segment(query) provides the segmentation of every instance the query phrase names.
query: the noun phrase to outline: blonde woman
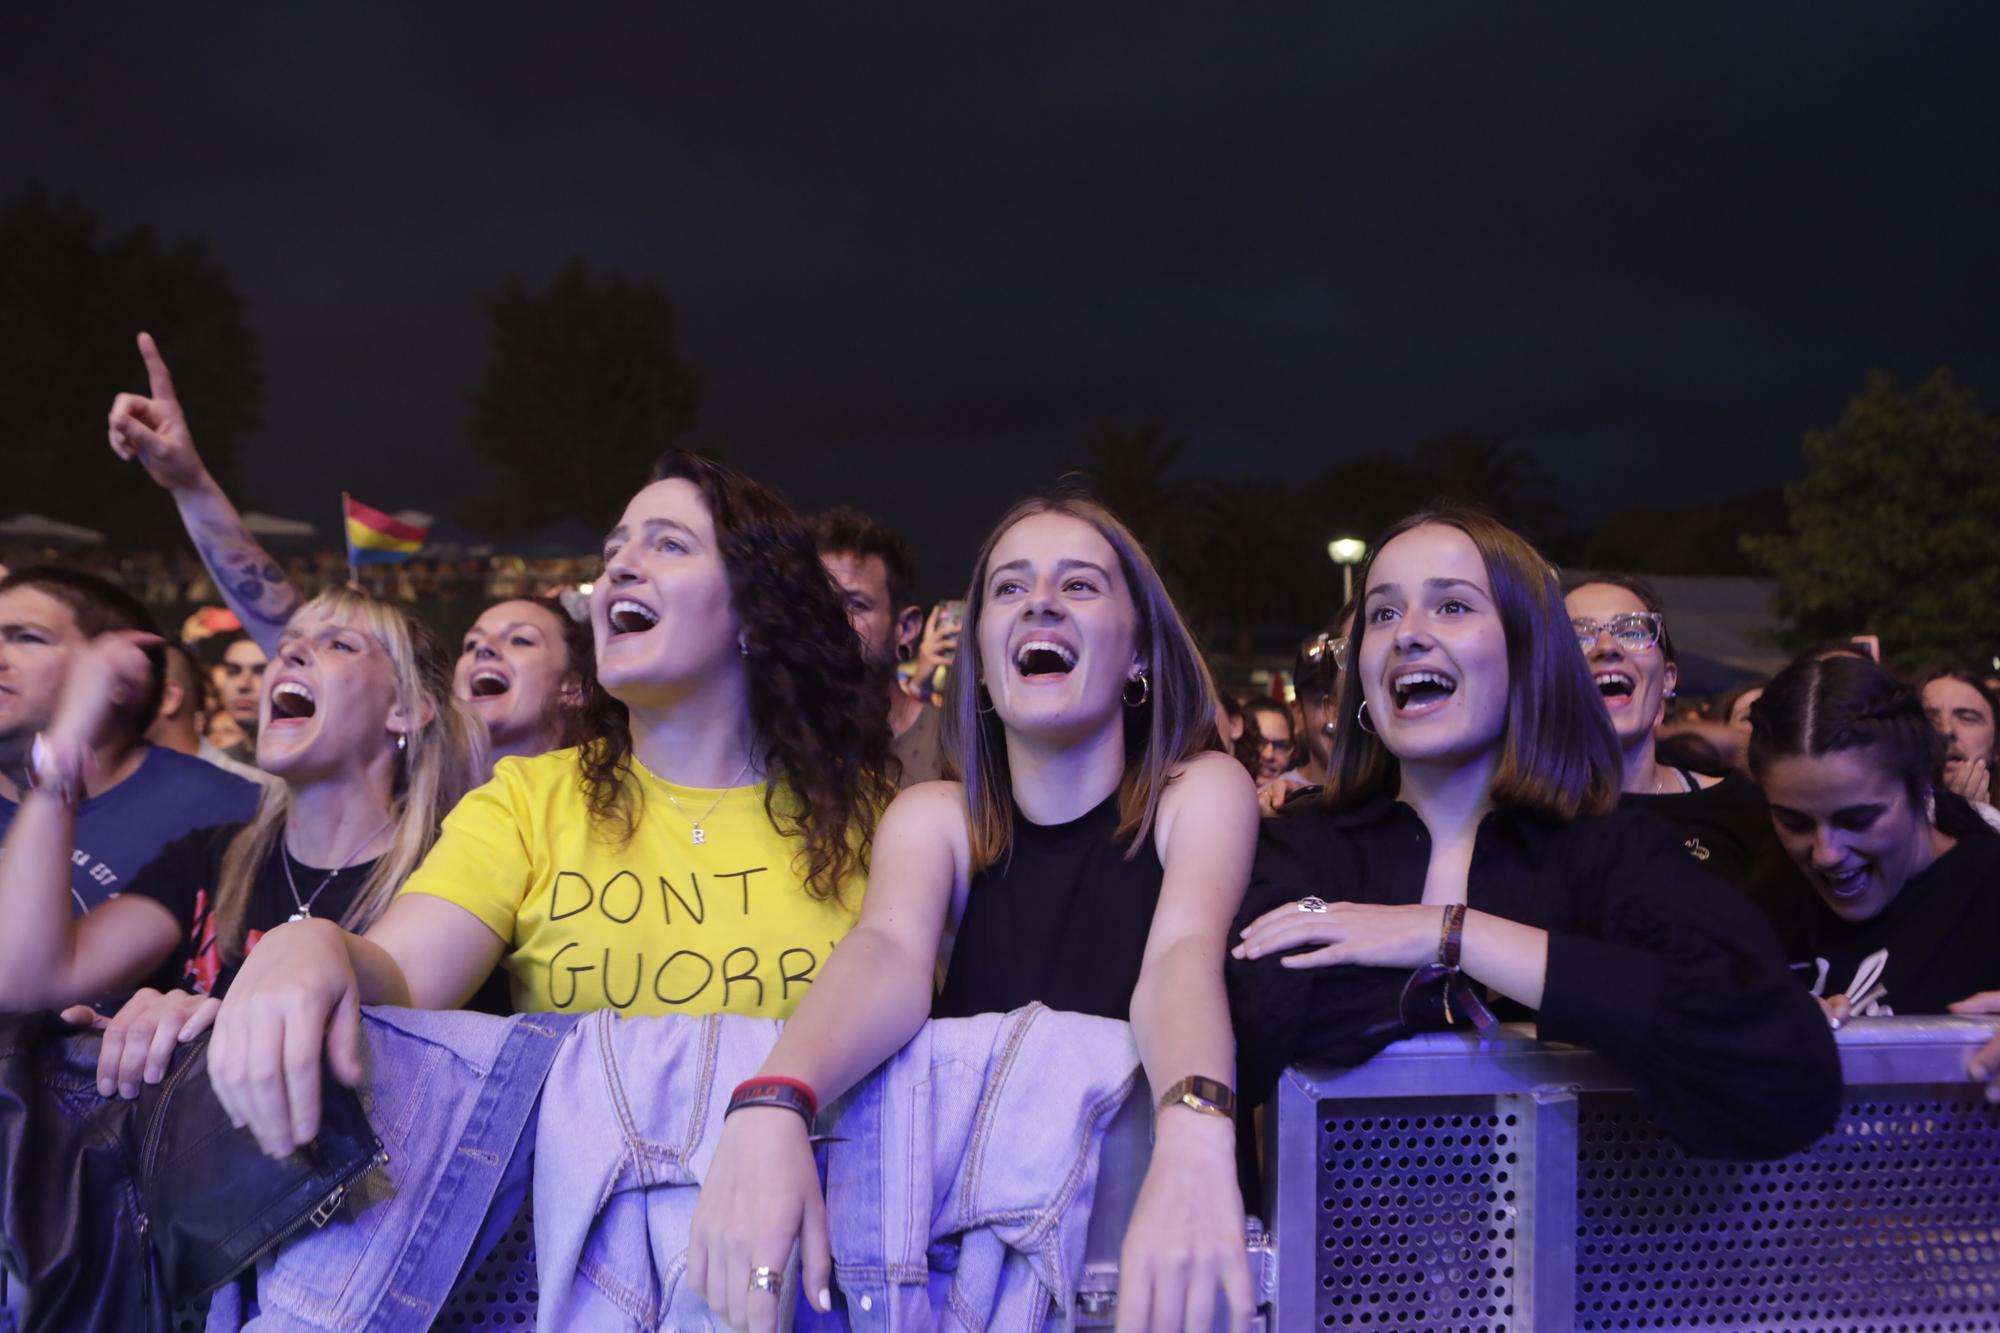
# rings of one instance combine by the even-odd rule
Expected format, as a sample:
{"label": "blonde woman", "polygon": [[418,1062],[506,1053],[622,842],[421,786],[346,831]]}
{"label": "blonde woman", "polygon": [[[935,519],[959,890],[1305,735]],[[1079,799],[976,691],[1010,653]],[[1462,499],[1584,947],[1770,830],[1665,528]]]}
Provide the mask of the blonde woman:
{"label": "blonde woman", "polygon": [[16,1011],[81,1005],[146,984],[108,1025],[100,1063],[100,1091],[131,1096],[163,1075],[175,1044],[204,1028],[237,969],[264,933],[288,920],[319,917],[358,931],[375,921],[433,843],[440,820],[484,770],[484,731],[452,696],[449,664],[427,634],[398,610],[359,592],[335,588],[304,604],[286,625],[263,683],[258,748],[259,766],[280,778],[249,823],[199,829],[167,847],[121,894],[79,920],[68,909],[68,873],[74,836],[73,792],[84,757],[122,699],[142,691],[148,670],[142,634],[107,634],[94,641],[72,673],[37,763],[37,780],[0,850],[0,1006]]}

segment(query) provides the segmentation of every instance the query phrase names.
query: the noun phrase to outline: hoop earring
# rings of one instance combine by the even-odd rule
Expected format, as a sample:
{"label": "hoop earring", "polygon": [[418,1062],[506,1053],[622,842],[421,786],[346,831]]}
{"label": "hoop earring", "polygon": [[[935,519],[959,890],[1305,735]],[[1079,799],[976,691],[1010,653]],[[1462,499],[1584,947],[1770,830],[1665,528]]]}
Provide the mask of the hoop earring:
{"label": "hoop earring", "polygon": [[1369,725],[1370,717],[1365,699],[1357,709],[1357,725],[1362,732],[1371,735],[1379,734],[1376,729]]}
{"label": "hoop earring", "polygon": [[982,684],[977,687],[978,693],[976,698],[984,703],[976,702],[976,711],[982,715],[990,715],[995,711],[991,696],[985,686]]}
{"label": "hoop earring", "polygon": [[[1121,698],[1127,707],[1136,709],[1145,705],[1150,697],[1150,687],[1147,674],[1142,670],[1137,676],[1129,679],[1121,694]],[[1135,701],[1130,694],[1131,686],[1136,683],[1140,688],[1140,695]]]}

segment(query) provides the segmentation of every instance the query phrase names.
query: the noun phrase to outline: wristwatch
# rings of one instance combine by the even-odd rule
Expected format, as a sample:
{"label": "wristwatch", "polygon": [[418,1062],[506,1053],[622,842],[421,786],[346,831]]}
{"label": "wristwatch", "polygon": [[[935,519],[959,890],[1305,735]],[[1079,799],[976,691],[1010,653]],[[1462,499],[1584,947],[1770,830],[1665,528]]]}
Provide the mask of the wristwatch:
{"label": "wristwatch", "polygon": [[1160,1099],[1158,1109],[1163,1111],[1174,1105],[1181,1105],[1200,1113],[1233,1120],[1236,1112],[1236,1097],[1233,1090],[1225,1083],[1205,1076],[1194,1075],[1183,1078],[1171,1086]]}

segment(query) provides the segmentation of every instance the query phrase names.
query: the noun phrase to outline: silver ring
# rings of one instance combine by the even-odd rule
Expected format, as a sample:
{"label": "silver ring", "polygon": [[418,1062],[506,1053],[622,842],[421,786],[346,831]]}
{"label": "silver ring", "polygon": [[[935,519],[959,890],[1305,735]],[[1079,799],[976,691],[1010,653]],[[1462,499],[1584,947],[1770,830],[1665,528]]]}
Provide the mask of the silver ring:
{"label": "silver ring", "polygon": [[1300,900],[1296,905],[1297,910],[1302,913],[1315,914],[1324,914],[1330,909],[1326,901],[1316,895],[1308,895]]}
{"label": "silver ring", "polygon": [[750,1271],[749,1285],[752,1290],[775,1294],[780,1291],[782,1276],[780,1271],[768,1266],[757,1266]]}

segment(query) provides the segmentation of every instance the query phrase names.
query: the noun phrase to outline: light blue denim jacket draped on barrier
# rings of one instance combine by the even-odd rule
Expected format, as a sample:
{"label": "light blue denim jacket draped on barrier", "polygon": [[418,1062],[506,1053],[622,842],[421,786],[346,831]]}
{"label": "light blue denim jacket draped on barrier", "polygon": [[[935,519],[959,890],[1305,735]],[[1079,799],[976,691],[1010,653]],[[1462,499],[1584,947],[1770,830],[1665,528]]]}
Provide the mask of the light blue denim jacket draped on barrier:
{"label": "light blue denim jacket draped on barrier", "polygon": [[[621,1019],[610,1010],[563,1020],[540,1014],[505,1020],[371,1008],[366,1030],[379,1084],[370,1113],[387,1112],[411,1132],[397,1141],[377,1123],[395,1161],[473,1162],[485,1171],[406,1168],[359,1199],[355,1216],[293,1241],[260,1271],[261,1329],[425,1329],[463,1268],[514,1215],[506,1183],[532,1145],[540,1330],[721,1329],[685,1281],[687,1238],[700,1183],[714,1155],[730,1090],[760,1067],[780,1031],[777,1022],[730,1016]],[[929,1022],[910,1044],[823,1116],[830,1235],[846,1326],[897,1333],[923,1329],[1036,1329],[1073,1309],[1104,1129],[1138,1080],[1138,1055],[1126,1023],[1030,1007],[1007,1014]],[[505,1128],[513,1107],[540,1094],[540,1123]],[[449,1046],[463,1034],[476,1042],[462,1058],[443,1058],[422,1043]],[[842,1327],[799,1304],[799,1327]],[[240,1326],[219,1301],[210,1332]],[[459,1111],[486,1103],[508,1110],[497,1118]],[[408,1057],[426,1065],[421,1076],[392,1066]]]}
{"label": "light blue denim jacket draped on barrier", "polygon": [[[444,1305],[470,1255],[485,1253],[518,1206],[535,1127],[535,1110],[548,1069],[578,1018],[543,1013],[503,1018],[463,1012],[371,1007],[363,1009],[364,1108],[390,1159],[355,1185],[343,1212],[321,1229],[304,1233],[258,1264],[256,1288],[259,1313],[250,1326],[268,1333],[308,1330],[366,1331],[429,1328]],[[228,1286],[215,1293],[206,1327],[212,1333],[243,1327],[238,1287]]]}

